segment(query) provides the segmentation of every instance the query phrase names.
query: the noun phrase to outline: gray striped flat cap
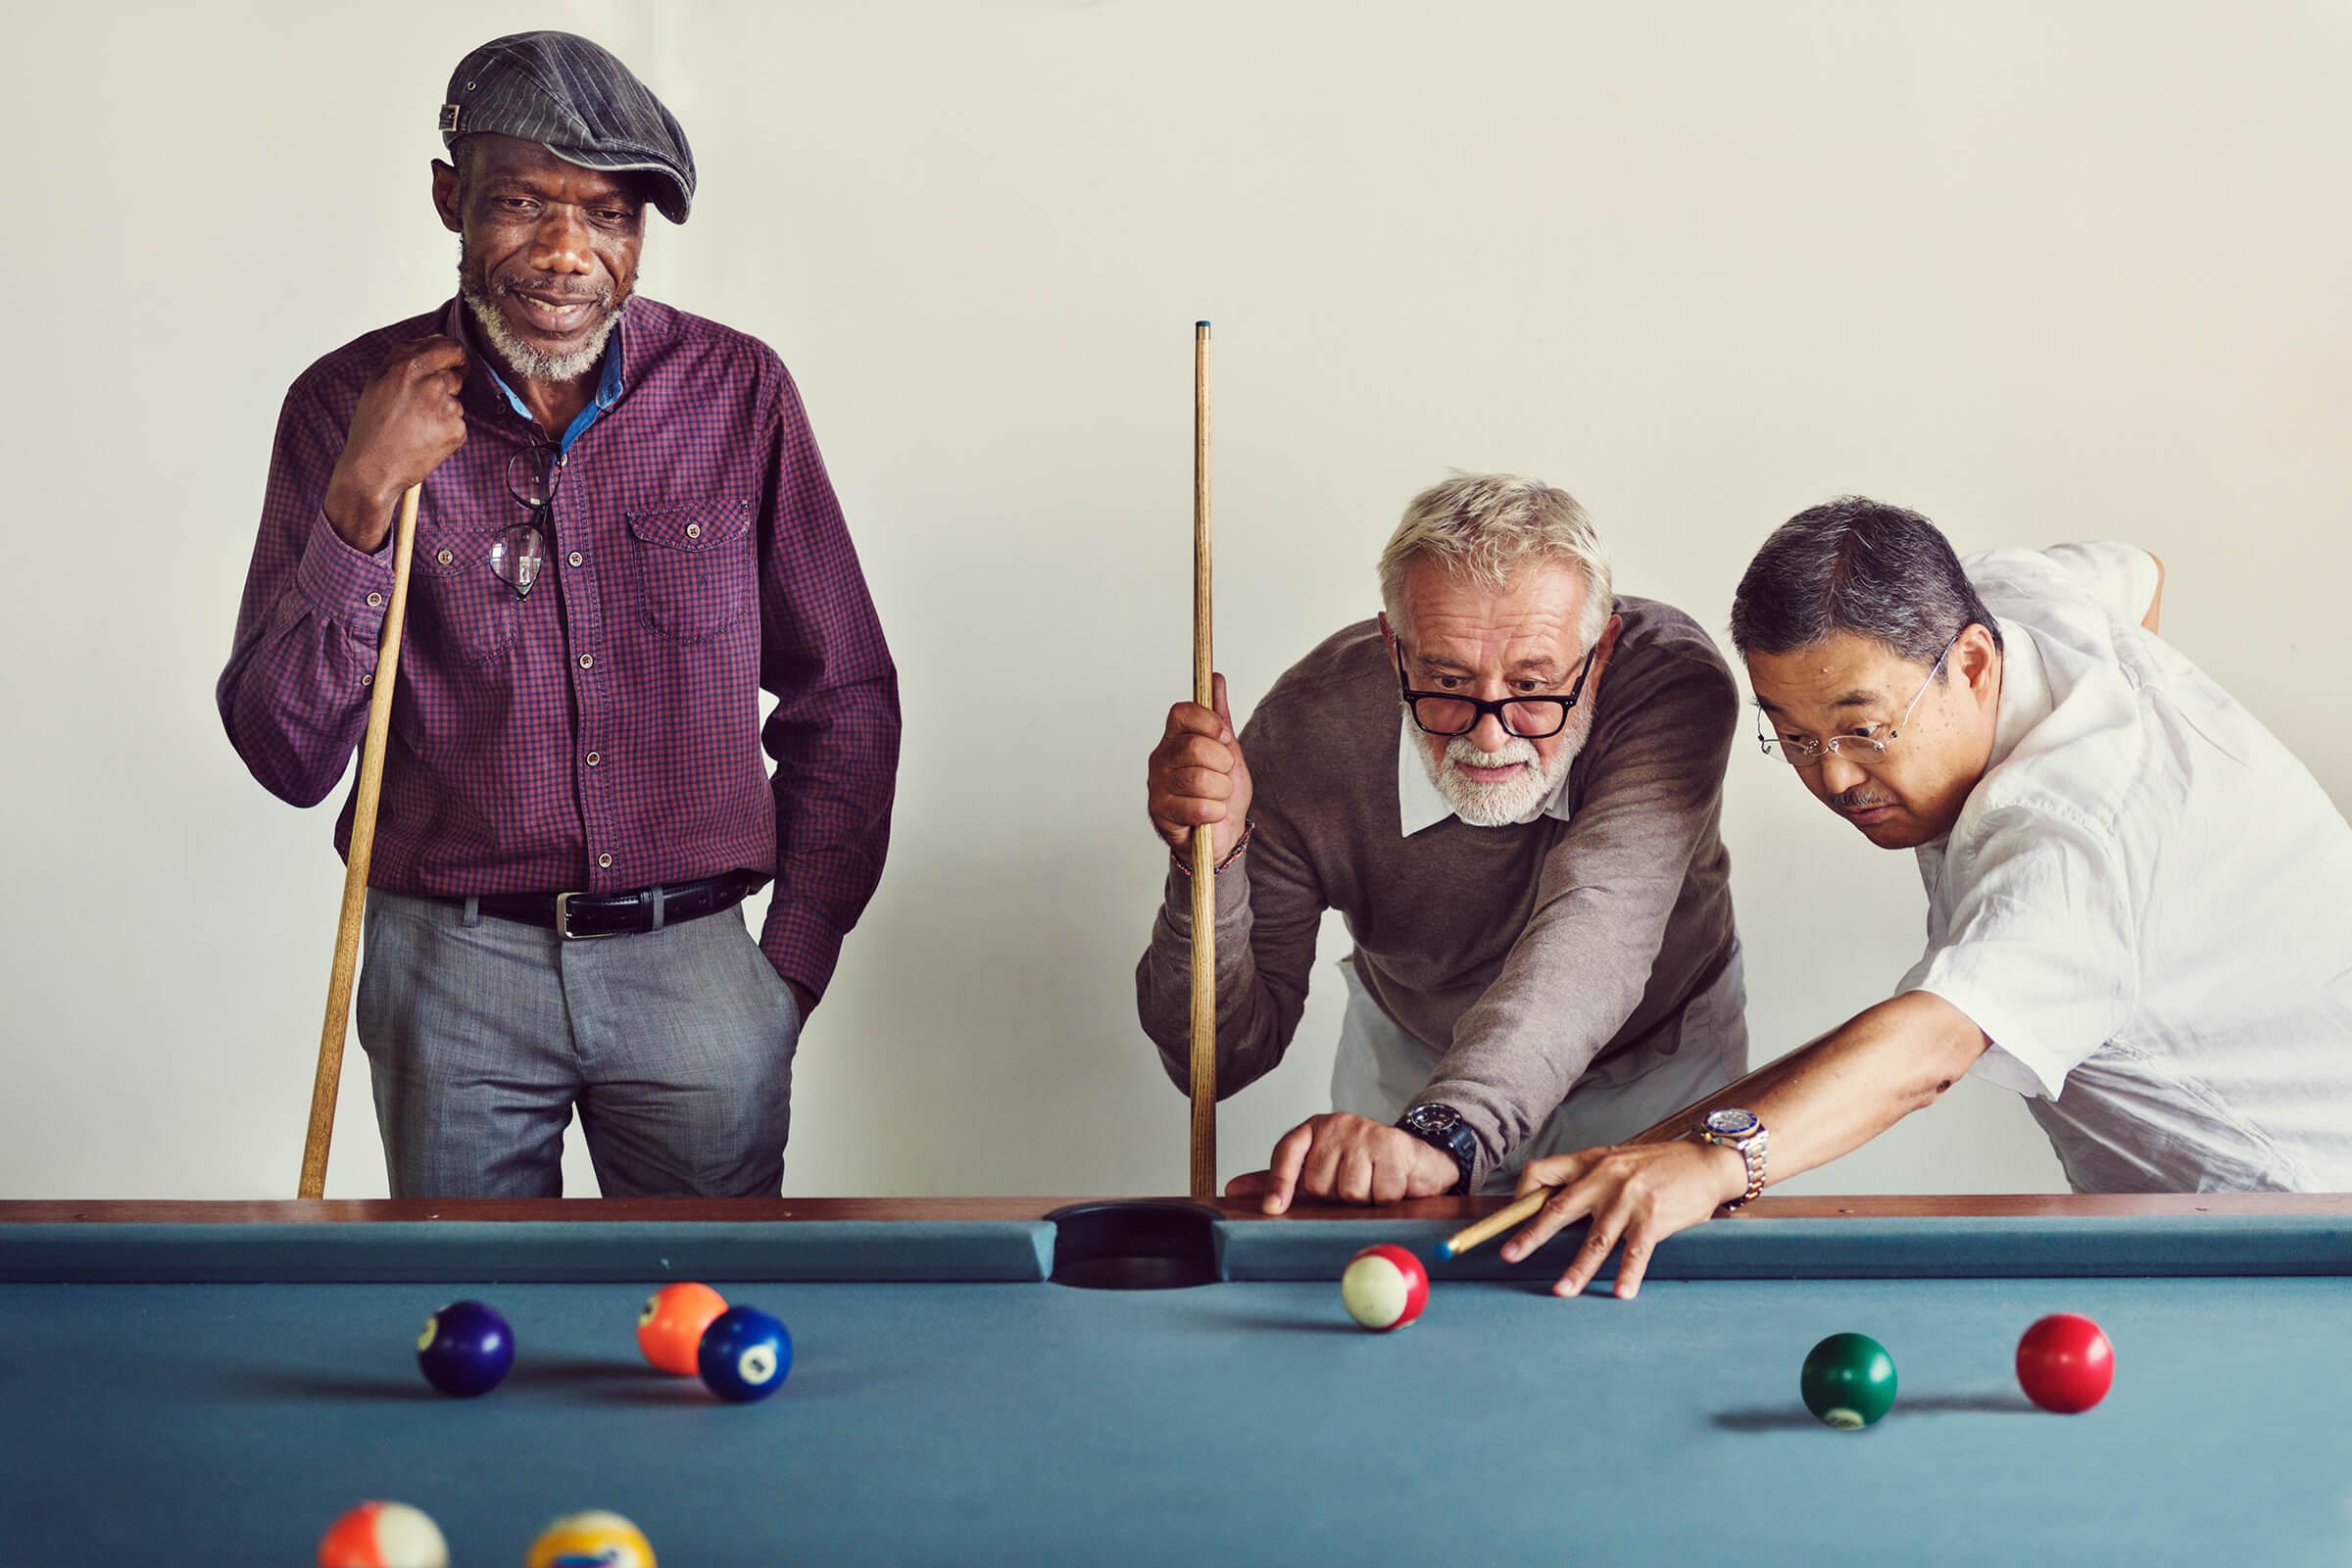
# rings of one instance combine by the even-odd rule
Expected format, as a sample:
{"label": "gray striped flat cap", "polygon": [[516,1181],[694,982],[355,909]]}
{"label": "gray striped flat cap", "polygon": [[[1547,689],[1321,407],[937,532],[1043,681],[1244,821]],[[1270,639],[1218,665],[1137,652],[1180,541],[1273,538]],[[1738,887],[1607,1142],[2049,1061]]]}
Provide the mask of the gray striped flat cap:
{"label": "gray striped flat cap", "polygon": [[539,143],[563,159],[594,170],[646,172],[658,176],[656,206],[673,224],[686,221],[695,186],[695,169],[687,138],[673,115],[616,57],[593,41],[572,33],[545,30],[499,37],[467,54],[452,75],[440,116],[440,130],[445,148],[466,134],[496,133]]}

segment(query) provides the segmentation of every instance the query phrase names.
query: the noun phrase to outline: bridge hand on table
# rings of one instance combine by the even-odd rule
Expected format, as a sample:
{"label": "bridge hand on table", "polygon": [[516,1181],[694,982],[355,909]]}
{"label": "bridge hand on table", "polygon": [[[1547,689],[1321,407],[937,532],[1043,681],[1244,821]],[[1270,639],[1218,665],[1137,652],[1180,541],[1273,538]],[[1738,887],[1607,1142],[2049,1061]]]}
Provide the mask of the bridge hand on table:
{"label": "bridge hand on table", "polygon": [[1259,1199],[1267,1215],[1282,1215],[1298,1197],[1355,1203],[1390,1203],[1407,1199],[1442,1196],[1454,1190],[1461,1176],[1453,1157],[1400,1129],[1351,1113],[1338,1112],[1312,1116],[1289,1132],[1275,1145],[1269,1168],[1237,1177],[1227,1185],[1226,1197]]}
{"label": "bridge hand on table", "polygon": [[1623,1246],[1613,1293],[1622,1300],[1636,1297],[1657,1243],[1710,1218],[1719,1206],[1746,1191],[1744,1162],[1735,1151],[1689,1140],[1595,1149],[1530,1162],[1517,1185],[1521,1198],[1545,1187],[1554,1191],[1535,1216],[1501,1248],[1504,1261],[1515,1263],[1527,1257],[1566,1224],[1590,1217],[1590,1234],[1553,1289],[1556,1296],[1582,1294],[1614,1248]]}

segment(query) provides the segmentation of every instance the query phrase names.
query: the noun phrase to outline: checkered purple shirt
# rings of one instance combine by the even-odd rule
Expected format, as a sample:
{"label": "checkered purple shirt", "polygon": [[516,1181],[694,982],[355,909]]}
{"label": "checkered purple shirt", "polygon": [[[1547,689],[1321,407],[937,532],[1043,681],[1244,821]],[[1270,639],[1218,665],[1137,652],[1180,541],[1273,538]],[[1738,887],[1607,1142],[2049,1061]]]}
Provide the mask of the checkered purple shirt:
{"label": "checkered purple shirt", "polygon": [[[641,297],[623,315],[623,390],[571,447],[555,499],[548,571],[522,600],[492,571],[489,548],[502,531],[529,520],[508,486],[508,459],[535,434],[472,360],[463,394],[467,443],[424,482],[370,884],[413,896],[631,890],[742,868],[773,872],[776,887],[760,944],[780,974],[822,996],[843,940],[875,890],[886,856],[901,729],[895,668],[799,395],[778,356],[752,337]],[[363,737],[393,552],[358,553],[326,523],[321,503],[360,393],[393,343],[438,332],[466,343],[455,302],[330,352],[296,380],[284,402],[232,652],[216,693],[229,738],[256,778],[285,801],[310,807],[335,787]],[[763,730],[758,716],[761,687],[780,699]],[[347,799],[334,838],[347,855],[352,811]]]}

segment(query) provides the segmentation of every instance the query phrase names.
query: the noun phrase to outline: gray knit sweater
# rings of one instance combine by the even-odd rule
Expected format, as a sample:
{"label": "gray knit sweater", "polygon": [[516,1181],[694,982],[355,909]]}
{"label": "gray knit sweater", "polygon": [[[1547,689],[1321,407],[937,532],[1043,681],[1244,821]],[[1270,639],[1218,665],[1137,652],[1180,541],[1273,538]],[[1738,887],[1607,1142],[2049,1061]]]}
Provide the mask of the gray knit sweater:
{"label": "gray knit sweater", "polygon": [[[1253,782],[1254,832],[1243,858],[1217,879],[1218,1096],[1232,1095],[1278,1064],[1301,1017],[1322,911],[1340,909],[1354,940],[1353,966],[1373,998],[1401,1028],[1445,1056],[1423,1096],[1459,1108],[1483,1146],[1472,1187],[1543,1125],[1581,1077],[1623,1082],[1653,1064],[1657,1046],[1674,1049],[1684,1006],[1717,977],[1735,946],[1727,854],[1719,836],[1722,782],[1740,709],[1737,687],[1716,646],[1687,614],[1659,602],[1619,598],[1623,629],[1598,696],[1592,731],[1566,783],[1569,818],[1484,829],[1451,818],[1407,838],[1401,834],[1396,779],[1400,702],[1376,624],[1365,620],[1331,636],[1280,678],[1241,732]],[[1179,1088],[1189,1085],[1190,884],[1172,870],[1138,978],[1140,1019]]]}

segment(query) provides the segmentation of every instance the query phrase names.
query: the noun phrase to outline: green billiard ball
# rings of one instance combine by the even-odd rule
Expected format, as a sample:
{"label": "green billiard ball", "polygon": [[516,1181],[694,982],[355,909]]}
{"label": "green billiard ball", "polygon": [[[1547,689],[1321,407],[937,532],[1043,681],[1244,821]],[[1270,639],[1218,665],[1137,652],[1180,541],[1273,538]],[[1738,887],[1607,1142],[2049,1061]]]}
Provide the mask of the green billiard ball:
{"label": "green billiard ball", "polygon": [[1800,1377],[1800,1393],[1807,1409],[1827,1426],[1843,1431],[1859,1430],[1880,1420],[1894,1403],[1897,1391],[1896,1369],[1890,1356],[1882,1345],[1864,1335],[1843,1332],[1821,1341],[1805,1358]]}

